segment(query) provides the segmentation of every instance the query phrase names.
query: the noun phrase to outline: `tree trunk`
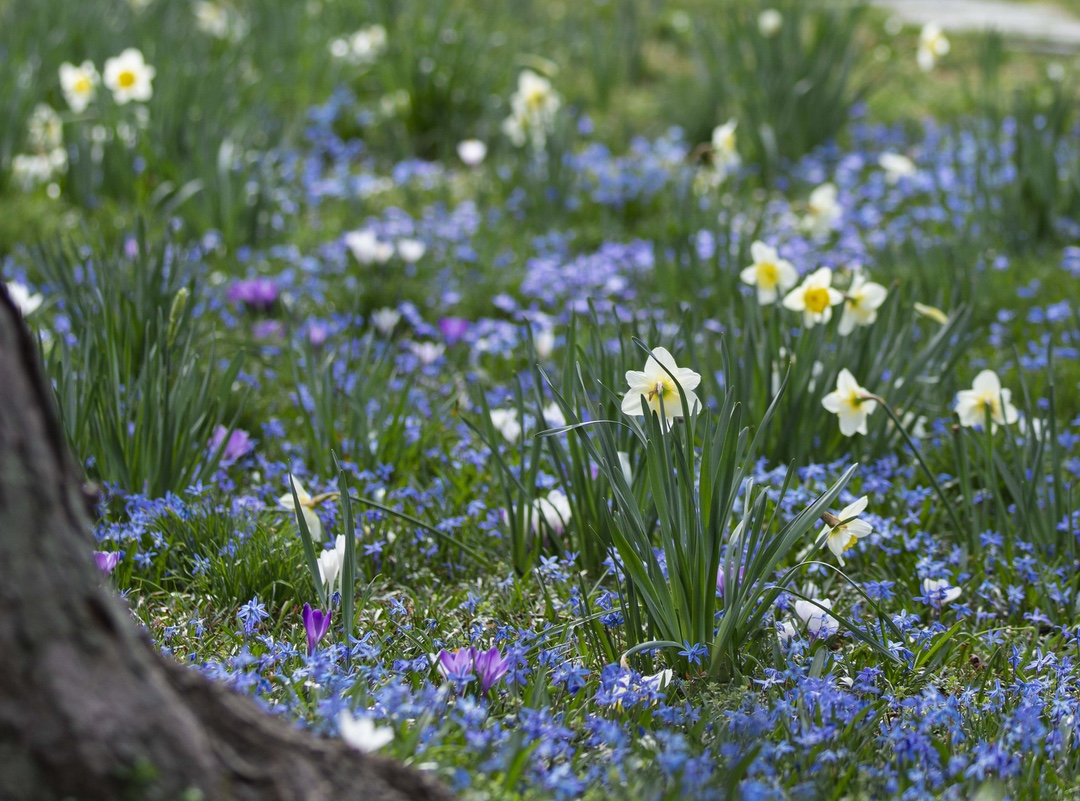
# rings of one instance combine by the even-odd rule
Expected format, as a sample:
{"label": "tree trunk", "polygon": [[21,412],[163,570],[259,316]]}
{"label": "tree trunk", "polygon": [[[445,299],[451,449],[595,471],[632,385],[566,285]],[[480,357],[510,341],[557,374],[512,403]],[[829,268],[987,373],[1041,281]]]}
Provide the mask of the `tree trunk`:
{"label": "tree trunk", "polygon": [[339,800],[452,799],[449,793],[431,780],[389,760],[358,754],[339,741],[321,740],[261,711],[251,699],[232,693],[191,670],[161,657],[121,604],[104,589],[91,557],[92,543],[77,474],[63,438],[35,347],[5,289],[0,288],[0,800],[199,799]]}

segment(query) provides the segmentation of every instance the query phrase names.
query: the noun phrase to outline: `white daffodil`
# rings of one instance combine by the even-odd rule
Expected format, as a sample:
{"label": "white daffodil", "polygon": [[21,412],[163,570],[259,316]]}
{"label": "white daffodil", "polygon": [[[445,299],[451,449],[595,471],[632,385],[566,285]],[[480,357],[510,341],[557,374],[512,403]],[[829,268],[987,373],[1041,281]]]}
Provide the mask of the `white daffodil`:
{"label": "white daffodil", "polygon": [[534,512],[532,520],[533,531],[538,530],[540,517],[555,535],[561,534],[564,530],[572,515],[569,498],[560,489],[550,491],[546,497],[537,499],[534,503]]}
{"label": "white daffodil", "polygon": [[409,264],[416,263],[426,253],[426,245],[420,240],[409,238],[401,238],[396,243],[396,249],[398,254],[402,260]]}
{"label": "white daffodil", "polygon": [[355,717],[345,709],[339,713],[338,723],[342,739],[347,745],[356,750],[365,753],[369,753],[379,750],[394,739],[394,731],[388,727],[377,727],[371,717],[361,715]]}
{"label": "white daffodil", "polygon": [[737,121],[733,119],[720,126],[714,128],[711,138],[712,164],[713,169],[718,170],[724,177],[733,169],[739,166],[741,159],[737,150],[736,133]]}
{"label": "white daffodil", "polygon": [[838,373],[836,390],[826,395],[822,400],[823,407],[828,411],[838,415],[841,433],[848,438],[856,433],[867,435],[867,418],[876,408],[877,402],[867,390],[860,386],[850,371],[846,367]]}
{"label": "white daffodil", "polygon": [[819,238],[827,236],[837,225],[842,215],[842,208],[838,201],[838,194],[836,186],[831,183],[825,183],[815,188],[811,193],[807,202],[807,213],[802,222],[802,228],[807,231],[813,236]]}
{"label": "white daffodil", "polygon": [[974,380],[972,389],[960,391],[957,395],[955,410],[959,417],[961,426],[986,428],[988,411],[992,429],[996,430],[998,424],[1011,424],[1016,422],[1019,416],[1017,409],[1011,402],[1011,390],[1002,389],[999,378],[994,371],[988,369],[980,372]]}
{"label": "white daffodil", "polygon": [[851,285],[845,293],[844,305],[838,330],[840,334],[845,336],[851,333],[857,325],[864,326],[870,325],[876,321],[878,310],[884,302],[887,296],[887,291],[884,286],[867,280],[861,272],[857,272],[853,277]]}
{"label": "white daffodil", "polygon": [[114,100],[118,105],[124,105],[131,101],[146,102],[150,100],[153,94],[152,81],[156,74],[155,68],[146,64],[143,54],[136,48],[127,48],[119,56],[106,60],[104,65],[103,80],[106,87],[112,92]]}
{"label": "white daffodil", "polygon": [[19,310],[23,317],[28,316],[39,308],[43,300],[43,296],[37,293],[31,294],[29,290],[25,285],[14,281],[5,283],[10,298],[15,305]]}
{"label": "white daffodil", "polygon": [[917,53],[917,63],[922,71],[927,72],[933,69],[938,59],[948,54],[950,50],[950,44],[939,24],[935,22],[929,22],[923,28],[920,34]]}
{"label": "white daffodil", "polygon": [[460,141],[457,146],[457,154],[461,161],[468,167],[475,167],[481,164],[487,156],[487,146],[483,141],[474,139]]}
{"label": "white daffodil", "polygon": [[951,603],[959,598],[961,594],[961,589],[955,586],[947,579],[924,579],[921,586],[924,597],[928,599],[931,605],[939,609],[947,603]]}
{"label": "white daffodil", "polygon": [[382,307],[371,314],[371,321],[375,328],[384,336],[389,336],[394,330],[401,318],[401,313],[395,309],[387,307]]}
{"label": "white daffodil", "polygon": [[839,621],[830,614],[820,608],[831,609],[833,604],[830,599],[810,601],[800,599],[795,602],[794,609],[796,614],[807,628],[810,634],[814,636],[826,638],[831,636],[839,630]]}
{"label": "white daffodil", "polygon": [[[661,401],[665,418],[660,421],[665,432],[669,427],[671,419],[683,416],[684,412],[678,387],[680,386],[685,394],[690,415],[700,410],[700,402],[693,390],[700,384],[701,375],[687,368],[679,368],[671,354],[664,347],[658,347],[653,350],[646,363],[644,371],[627,371],[625,376],[630,388],[623,399],[621,408],[625,414],[642,416],[642,399],[655,414],[661,414]],[[674,375],[674,381],[668,372]]]}
{"label": "white daffodil", "polygon": [[516,443],[520,437],[522,432],[522,427],[518,417],[517,409],[513,408],[497,409],[491,410],[490,415],[493,426],[509,443]]}
{"label": "white daffodil", "polygon": [[[300,504],[301,510],[313,543],[321,541],[322,535],[322,524],[315,510],[319,503],[330,498],[337,497],[338,493],[330,492],[312,497],[299,481],[290,475],[290,480],[295,487],[297,499]],[[284,509],[295,511],[295,507],[292,492],[288,491],[278,499],[279,506]]]}
{"label": "white daffodil", "polygon": [[39,103],[35,107],[27,122],[27,136],[28,144],[35,152],[45,154],[62,147],[63,143],[63,125],[61,117],[52,107],[45,103]]}
{"label": "white daffodil", "polygon": [[913,161],[907,157],[897,153],[887,152],[880,155],[878,161],[879,166],[884,170],[887,184],[893,185],[906,178],[910,178],[916,174],[917,170]]}
{"label": "white daffodil", "polygon": [[549,80],[526,68],[520,73],[516,93],[510,98],[511,114],[504,122],[502,127],[504,132],[516,146],[522,146],[529,140],[534,150],[543,150],[546,145],[547,136],[553,131],[556,114],[561,106],[561,100]]}
{"label": "white daffodil", "polygon": [[740,272],[740,278],[743,283],[756,287],[759,305],[768,305],[776,302],[781,292],[789,291],[798,281],[798,275],[794,267],[789,261],[779,258],[777,249],[757,240],[751,246],[751,256],[754,263]]}
{"label": "white daffodil", "polygon": [[386,263],[394,255],[394,248],[393,244],[379,240],[375,232],[369,229],[364,229],[346,233],[343,238],[346,245],[360,264],[365,265]]}
{"label": "white daffodil", "polygon": [[86,61],[79,66],[64,62],[59,69],[59,76],[62,92],[66,101],[73,112],[77,114],[84,112],[91,102],[95,99],[97,87],[100,83],[100,77],[92,61]]}
{"label": "white daffodil", "polygon": [[802,313],[805,326],[809,328],[818,323],[827,323],[832,317],[832,307],[844,301],[844,296],[831,286],[832,272],[829,267],[823,267],[806,277],[800,285],[786,295],[783,300],[783,306],[789,310]]}
{"label": "white daffodil", "polygon": [[769,8],[764,10],[759,14],[757,22],[759,31],[764,38],[773,38],[780,30],[783,24],[783,16],[781,12],[776,9]]}
{"label": "white daffodil", "polygon": [[846,550],[854,546],[858,539],[865,537],[872,532],[872,526],[867,522],[856,518],[866,509],[868,502],[868,496],[863,496],[843,509],[834,517],[830,515],[826,516],[827,523],[821,532],[821,536],[826,539],[827,546],[837,558],[841,567],[845,564],[842,554]]}

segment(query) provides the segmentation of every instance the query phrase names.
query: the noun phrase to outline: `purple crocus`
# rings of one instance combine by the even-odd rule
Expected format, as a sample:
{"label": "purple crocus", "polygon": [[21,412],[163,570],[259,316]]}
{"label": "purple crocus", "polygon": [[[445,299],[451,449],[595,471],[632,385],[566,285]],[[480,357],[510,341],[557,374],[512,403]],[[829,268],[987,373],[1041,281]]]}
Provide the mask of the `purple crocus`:
{"label": "purple crocus", "polygon": [[326,322],[317,320],[313,320],[308,323],[307,332],[308,340],[312,347],[317,348],[321,347],[326,341],[330,334],[330,324]]}
{"label": "purple crocus", "polygon": [[469,321],[463,318],[457,317],[442,318],[439,322],[439,328],[447,344],[452,345],[462,339],[469,329],[470,325]]}
{"label": "purple crocus", "polygon": [[229,466],[253,450],[254,444],[248,432],[241,429],[235,429],[230,433],[226,427],[218,425],[215,430],[214,434],[208,444],[208,449],[214,454],[228,435],[228,439],[222,452],[220,464],[225,467]]}
{"label": "purple crocus", "polygon": [[[725,577],[724,566],[722,563],[718,569],[716,586],[718,595],[723,596],[725,588]],[[741,566],[738,572],[737,584],[740,586],[745,575],[745,566]]]}
{"label": "purple crocus", "polygon": [[306,602],[302,611],[302,616],[305,628],[308,646],[308,652],[309,656],[313,654],[317,645],[326,634],[329,628],[332,615],[331,610],[324,613],[320,610],[311,608]]}
{"label": "purple crocus", "polygon": [[480,681],[480,692],[482,696],[509,671],[510,664],[510,657],[503,657],[497,647],[493,647],[485,652],[476,652],[474,658],[474,669]]}
{"label": "purple crocus", "polygon": [[227,293],[228,301],[236,305],[242,305],[252,311],[268,311],[277,300],[279,293],[278,287],[272,280],[262,277],[239,280],[231,286]]}
{"label": "purple crocus", "polygon": [[438,668],[446,679],[455,683],[466,683],[475,679],[474,671],[475,648],[470,648],[449,652],[443,649],[438,655]]}
{"label": "purple crocus", "polygon": [[113,571],[123,558],[123,554],[119,552],[105,552],[95,551],[93,554],[98,569],[105,575],[109,575]]}

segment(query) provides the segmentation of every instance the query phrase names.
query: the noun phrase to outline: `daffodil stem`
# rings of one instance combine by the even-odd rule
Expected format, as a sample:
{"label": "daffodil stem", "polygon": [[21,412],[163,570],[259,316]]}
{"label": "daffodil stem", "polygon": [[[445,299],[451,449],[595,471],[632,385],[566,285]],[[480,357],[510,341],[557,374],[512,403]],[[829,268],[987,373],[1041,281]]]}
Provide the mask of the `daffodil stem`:
{"label": "daffodil stem", "polygon": [[878,402],[893,422],[912,451],[918,463],[929,480],[955,528],[958,535],[962,535],[964,531],[952,503],[945,494],[937,478],[925,461],[918,446],[912,438],[899,418],[889,404],[879,396],[867,393],[866,399]]}

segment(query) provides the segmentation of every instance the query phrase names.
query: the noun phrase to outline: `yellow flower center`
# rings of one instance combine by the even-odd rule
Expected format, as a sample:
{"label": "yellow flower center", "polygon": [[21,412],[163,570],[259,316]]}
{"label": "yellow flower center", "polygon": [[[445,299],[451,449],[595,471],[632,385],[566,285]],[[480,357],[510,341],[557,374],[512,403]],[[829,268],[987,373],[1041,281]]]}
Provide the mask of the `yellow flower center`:
{"label": "yellow flower center", "polygon": [[648,394],[646,399],[651,403],[654,399],[662,399],[666,408],[678,394],[673,383],[667,378],[657,379],[655,384]]}
{"label": "yellow flower center", "polygon": [[818,287],[806,290],[804,297],[807,309],[817,314],[822,314],[829,305],[829,291],[825,288]]}
{"label": "yellow flower center", "polygon": [[92,87],[91,81],[85,75],[81,75],[76,81],[73,88],[75,93],[80,95],[87,94],[91,91]]}
{"label": "yellow flower center", "polygon": [[119,74],[117,80],[119,86],[126,89],[132,87],[136,82],[136,77],[134,72],[127,70],[129,71],[124,71]]}
{"label": "yellow flower center", "polygon": [[763,262],[758,264],[756,269],[758,285],[765,289],[772,289],[776,287],[779,282],[779,270],[775,263],[769,262]]}

